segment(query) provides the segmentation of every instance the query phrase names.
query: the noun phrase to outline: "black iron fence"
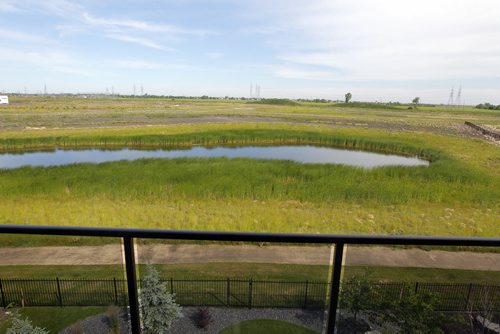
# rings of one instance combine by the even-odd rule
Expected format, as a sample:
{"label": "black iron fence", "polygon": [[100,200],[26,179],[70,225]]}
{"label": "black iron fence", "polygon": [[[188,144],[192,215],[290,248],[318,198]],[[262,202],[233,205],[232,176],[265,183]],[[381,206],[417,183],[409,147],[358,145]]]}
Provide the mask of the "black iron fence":
{"label": "black iron fence", "polygon": [[[325,282],[309,281],[274,281],[243,279],[218,279],[202,280],[169,278],[161,280],[171,293],[175,293],[177,302],[184,306],[214,306],[260,308],[266,307],[284,308],[324,309],[328,304],[330,284]],[[124,279],[56,279],[0,279],[0,294],[2,306],[10,305],[30,307],[35,306],[102,306],[115,305],[124,306],[128,305],[127,284]],[[500,312],[500,285],[421,283],[410,283],[396,282],[394,283],[372,283],[375,290],[385,298],[392,300],[402,299],[411,289],[417,293],[434,295],[437,301],[435,306],[436,310],[449,311],[483,310],[486,306]],[[344,283],[341,288],[346,288],[349,283]]]}

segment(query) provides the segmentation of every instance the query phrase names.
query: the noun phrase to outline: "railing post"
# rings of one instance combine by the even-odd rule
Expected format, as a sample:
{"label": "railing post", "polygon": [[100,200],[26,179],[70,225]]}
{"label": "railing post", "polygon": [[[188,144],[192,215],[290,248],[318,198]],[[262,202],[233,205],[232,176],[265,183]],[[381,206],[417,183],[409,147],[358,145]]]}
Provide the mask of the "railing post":
{"label": "railing post", "polygon": [[114,294],[115,304],[117,307],[118,303],[118,297],[117,284],[115,276],[113,279],[114,289]]}
{"label": "railing post", "polygon": [[173,283],[173,277],[171,277],[170,280],[170,286],[171,294],[175,293],[174,292]]}
{"label": "railing post", "polygon": [[252,307],[252,303],[253,287],[253,280],[251,277],[249,280],[249,288],[248,305],[249,309],[253,308]]}
{"label": "railing post", "polygon": [[5,308],[6,308],[7,305],[6,304],[4,293],[2,282],[1,278],[0,281],[0,292],[2,300],[2,307]]}
{"label": "railing post", "polygon": [[305,292],[304,303],[303,308],[306,309],[307,307],[308,290],[308,280],[306,280],[305,285]]}
{"label": "railing post", "polygon": [[123,237],[124,247],[125,263],[126,269],[127,281],[129,301],[130,310],[131,330],[133,334],[140,334],[140,321],[139,310],[138,295],[135,263],[134,242],[133,238],[129,237]]}
{"label": "railing post", "polygon": [[227,303],[226,301],[227,306],[230,306],[230,280],[228,277],[227,280],[226,292],[227,298]]}
{"label": "railing post", "polygon": [[57,289],[58,296],[59,302],[59,306],[61,307],[63,306],[62,297],[60,286],[60,282],[58,277],[56,277]]}
{"label": "railing post", "polygon": [[335,244],[333,269],[330,296],[330,300],[328,317],[327,328],[327,334],[333,334],[335,330],[336,324],[337,309],[338,307],[340,288],[340,284],[342,265],[344,246],[344,242],[339,242]]}
{"label": "railing post", "polygon": [[420,282],[416,282],[415,285],[415,291],[414,291],[416,295],[418,293],[419,283]]}

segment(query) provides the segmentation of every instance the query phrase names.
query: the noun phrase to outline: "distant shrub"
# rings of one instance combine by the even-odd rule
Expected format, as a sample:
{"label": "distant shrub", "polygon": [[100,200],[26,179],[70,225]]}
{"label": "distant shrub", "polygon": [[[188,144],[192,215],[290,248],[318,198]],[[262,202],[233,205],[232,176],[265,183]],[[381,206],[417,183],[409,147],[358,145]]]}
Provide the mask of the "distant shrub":
{"label": "distant shrub", "polygon": [[273,99],[264,99],[253,101],[249,101],[249,103],[260,104],[279,105],[281,105],[296,106],[300,104],[298,102],[287,99],[271,98]]}
{"label": "distant shrub", "polygon": [[335,107],[354,108],[359,108],[380,109],[386,109],[401,110],[395,106],[400,104],[391,103],[387,103],[367,102],[350,102],[348,103],[341,103],[335,104]]}
{"label": "distant shrub", "polygon": [[500,105],[495,106],[495,105],[488,103],[483,103],[485,104],[480,104],[475,107],[478,109],[495,110],[500,110]]}

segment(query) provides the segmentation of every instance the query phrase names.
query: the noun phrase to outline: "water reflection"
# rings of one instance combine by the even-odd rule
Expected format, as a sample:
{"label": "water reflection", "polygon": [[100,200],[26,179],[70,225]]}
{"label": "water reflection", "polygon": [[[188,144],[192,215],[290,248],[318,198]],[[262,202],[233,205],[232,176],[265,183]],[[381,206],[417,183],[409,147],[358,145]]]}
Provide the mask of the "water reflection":
{"label": "water reflection", "polygon": [[57,150],[49,152],[31,152],[12,154],[0,154],[0,168],[15,168],[27,165],[36,166],[58,166],[79,163],[99,163],[123,160],[135,160],[145,158],[189,158],[200,157],[204,158],[213,157],[270,159],[287,160],[303,163],[339,164],[367,168],[398,165],[403,166],[428,166],[430,162],[416,157],[408,157],[370,152],[304,145],[300,146],[255,146],[233,147],[214,147],[210,148],[198,146],[187,149],[181,149],[167,150],[163,149],[153,150],[124,149],[112,150],[89,149],[81,150]]}

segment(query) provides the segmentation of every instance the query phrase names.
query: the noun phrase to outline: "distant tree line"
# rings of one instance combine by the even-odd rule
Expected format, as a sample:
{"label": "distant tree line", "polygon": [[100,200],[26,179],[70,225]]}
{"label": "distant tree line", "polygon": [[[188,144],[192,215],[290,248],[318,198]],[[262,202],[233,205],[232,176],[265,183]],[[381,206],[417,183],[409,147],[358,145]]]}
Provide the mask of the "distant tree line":
{"label": "distant tree line", "polygon": [[480,109],[495,110],[500,110],[500,105],[495,106],[495,105],[488,103],[484,103],[476,106],[476,108]]}

